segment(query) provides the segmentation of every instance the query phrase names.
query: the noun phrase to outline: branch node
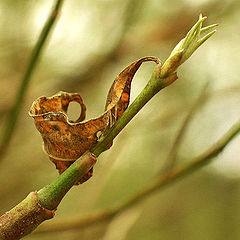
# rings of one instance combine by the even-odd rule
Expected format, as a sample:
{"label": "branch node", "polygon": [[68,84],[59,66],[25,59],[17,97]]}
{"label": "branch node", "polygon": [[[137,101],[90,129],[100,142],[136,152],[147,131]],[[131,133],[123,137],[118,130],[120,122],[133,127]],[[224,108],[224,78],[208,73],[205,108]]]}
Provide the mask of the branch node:
{"label": "branch node", "polygon": [[48,210],[44,208],[38,203],[38,199],[37,192],[31,192],[26,198],[15,207],[11,210],[0,217],[0,240],[10,240],[19,239],[26,235],[30,233],[40,224],[44,221],[53,218],[56,212]]}

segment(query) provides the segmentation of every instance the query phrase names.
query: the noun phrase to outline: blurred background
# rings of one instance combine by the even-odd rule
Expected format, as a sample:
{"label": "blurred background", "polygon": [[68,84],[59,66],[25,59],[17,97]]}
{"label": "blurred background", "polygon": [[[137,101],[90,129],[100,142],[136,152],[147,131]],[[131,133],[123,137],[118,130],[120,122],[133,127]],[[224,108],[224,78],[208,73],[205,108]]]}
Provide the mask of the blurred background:
{"label": "blurred background", "polygon": [[[174,46],[178,43],[197,20],[200,13],[208,17],[207,24],[220,23],[217,33],[200,48],[178,71],[179,79],[172,85],[162,91],[149,102],[116,139],[112,148],[100,156],[94,170],[94,176],[84,184],[73,188],[62,201],[54,219],[43,224],[61,223],[87,216],[125,202],[149,184],[163,166],[175,137],[187,113],[200,94],[202,87],[209,81],[209,86],[203,100],[197,109],[186,131],[179,150],[177,165],[182,166],[207,149],[231,127],[240,118],[240,84],[239,71],[240,33],[239,28],[240,0],[182,0],[178,1],[154,0],[80,0],[66,0],[60,17],[37,66],[28,89],[11,144],[6,155],[0,162],[0,216],[14,206],[31,191],[38,190],[58,176],[54,166],[42,150],[42,139],[35,127],[33,121],[28,115],[28,111],[33,101],[40,96],[50,96],[61,90],[80,93],[87,107],[87,119],[95,117],[103,112],[107,93],[113,80],[124,67],[143,56],[156,56],[165,61]],[[236,240],[240,238],[240,136],[237,136],[211,164],[185,179],[151,195],[132,207],[108,220],[84,228],[45,234],[32,234],[26,237],[27,240],[53,240],[57,239],[70,240],[161,240],[188,240],[223,239]],[[0,130],[3,131],[9,109],[13,104],[32,50],[54,1],[44,0],[37,1],[1,0],[0,5]],[[154,63],[144,63],[134,78],[131,99],[133,100],[145,85],[149,78],[154,67]],[[72,105],[69,112],[70,118],[76,118],[80,110]]]}

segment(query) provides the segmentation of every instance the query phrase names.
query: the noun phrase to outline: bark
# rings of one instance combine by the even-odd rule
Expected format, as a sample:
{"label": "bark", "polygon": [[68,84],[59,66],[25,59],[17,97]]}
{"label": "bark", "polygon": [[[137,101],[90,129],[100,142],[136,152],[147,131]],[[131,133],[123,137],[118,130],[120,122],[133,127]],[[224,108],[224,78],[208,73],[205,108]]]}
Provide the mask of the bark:
{"label": "bark", "polygon": [[47,210],[39,205],[37,197],[37,192],[31,192],[26,198],[15,207],[11,210],[0,217],[0,240],[12,240],[19,239],[26,235],[30,233],[40,224],[44,221],[50,219],[54,217],[54,211]]}

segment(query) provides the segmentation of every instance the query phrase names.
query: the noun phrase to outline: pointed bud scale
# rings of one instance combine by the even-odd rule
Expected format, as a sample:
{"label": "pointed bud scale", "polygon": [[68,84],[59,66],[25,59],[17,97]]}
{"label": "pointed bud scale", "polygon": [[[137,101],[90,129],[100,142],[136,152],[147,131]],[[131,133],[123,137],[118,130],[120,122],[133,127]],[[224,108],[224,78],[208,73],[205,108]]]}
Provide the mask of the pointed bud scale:
{"label": "pointed bud scale", "polygon": [[219,24],[215,24],[202,28],[202,24],[205,19],[207,19],[207,17],[202,17],[201,13],[197,22],[191,29],[187,34],[185,38],[180,41],[173,50],[171,54],[167,60],[165,62],[162,68],[161,74],[161,78],[164,78],[170,75],[176,71],[178,67],[186,61],[196,50],[202,44],[213,35],[216,31],[217,30],[214,30],[202,37],[201,38],[201,34],[208,32],[210,30],[214,29]]}

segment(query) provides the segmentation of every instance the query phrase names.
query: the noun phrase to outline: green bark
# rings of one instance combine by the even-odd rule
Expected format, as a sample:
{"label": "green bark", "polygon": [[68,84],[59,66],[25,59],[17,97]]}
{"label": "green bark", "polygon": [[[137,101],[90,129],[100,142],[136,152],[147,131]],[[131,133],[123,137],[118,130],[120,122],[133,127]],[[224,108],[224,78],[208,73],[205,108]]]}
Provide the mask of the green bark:
{"label": "green bark", "polygon": [[32,192],[21,202],[15,207],[0,217],[0,240],[10,240],[19,239],[26,235],[30,233],[40,224],[44,221],[53,217],[55,213],[44,208],[38,204],[37,194],[36,192]]}

